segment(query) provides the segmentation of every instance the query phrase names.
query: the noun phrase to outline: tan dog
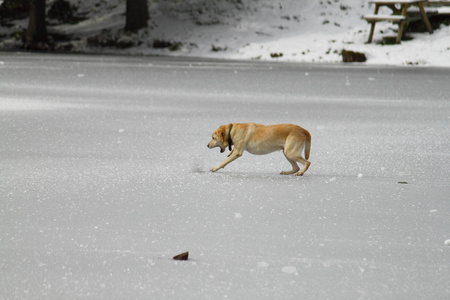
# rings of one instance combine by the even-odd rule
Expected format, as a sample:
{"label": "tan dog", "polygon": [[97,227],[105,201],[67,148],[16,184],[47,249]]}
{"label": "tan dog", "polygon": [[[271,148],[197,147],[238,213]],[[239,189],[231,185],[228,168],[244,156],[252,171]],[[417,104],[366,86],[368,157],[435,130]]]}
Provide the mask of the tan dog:
{"label": "tan dog", "polygon": [[[220,147],[220,153],[224,152],[227,146],[231,150],[227,158],[219,165],[210,169],[214,173],[242,155],[245,150],[253,154],[260,155],[267,154],[275,151],[282,150],[293,169],[289,171],[284,171],[280,173],[284,175],[294,174],[301,177],[308,169],[310,165],[309,158],[311,142],[311,137],[308,131],[296,125],[290,124],[282,124],[266,126],[253,123],[233,123],[235,124],[222,125],[213,132],[212,139],[207,146],[211,149],[216,147]],[[301,163],[303,167],[301,172],[297,162]],[[305,151],[305,158],[302,157],[303,148]],[[234,149],[230,148],[234,144]]]}

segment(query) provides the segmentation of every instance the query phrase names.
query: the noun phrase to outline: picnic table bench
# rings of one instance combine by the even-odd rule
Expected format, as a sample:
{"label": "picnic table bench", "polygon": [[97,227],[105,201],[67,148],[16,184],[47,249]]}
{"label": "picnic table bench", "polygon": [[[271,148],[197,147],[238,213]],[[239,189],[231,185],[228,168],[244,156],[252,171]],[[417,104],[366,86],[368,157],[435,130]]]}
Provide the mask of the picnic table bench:
{"label": "picnic table bench", "polygon": [[[404,31],[408,23],[412,21],[422,19],[430,34],[434,32],[433,31],[424,8],[424,3],[428,2],[428,0],[376,0],[368,2],[375,5],[374,14],[364,15],[363,17],[367,22],[371,24],[371,27],[369,35],[368,43],[372,42],[375,26],[377,22],[385,21],[389,21],[399,24],[399,28],[397,36],[396,43],[400,43]],[[389,15],[379,14],[378,13],[381,6],[385,6],[392,10],[392,14]],[[417,6],[421,12],[419,16],[408,13],[408,9],[413,6]]]}

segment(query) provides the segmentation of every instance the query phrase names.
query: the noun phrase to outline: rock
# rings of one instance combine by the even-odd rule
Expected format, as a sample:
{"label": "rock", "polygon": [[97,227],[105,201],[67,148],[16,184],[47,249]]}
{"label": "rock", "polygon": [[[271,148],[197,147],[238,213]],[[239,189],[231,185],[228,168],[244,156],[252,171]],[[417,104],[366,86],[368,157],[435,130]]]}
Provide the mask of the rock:
{"label": "rock", "polygon": [[188,260],[189,252],[184,252],[186,253],[182,253],[173,257],[174,260]]}
{"label": "rock", "polygon": [[283,57],[283,53],[279,52],[281,53],[270,53],[271,58],[276,58]]}
{"label": "rock", "polygon": [[343,62],[349,63],[350,62],[365,62],[367,59],[364,53],[349,51],[348,51],[344,49],[341,52],[341,54],[343,58]]}

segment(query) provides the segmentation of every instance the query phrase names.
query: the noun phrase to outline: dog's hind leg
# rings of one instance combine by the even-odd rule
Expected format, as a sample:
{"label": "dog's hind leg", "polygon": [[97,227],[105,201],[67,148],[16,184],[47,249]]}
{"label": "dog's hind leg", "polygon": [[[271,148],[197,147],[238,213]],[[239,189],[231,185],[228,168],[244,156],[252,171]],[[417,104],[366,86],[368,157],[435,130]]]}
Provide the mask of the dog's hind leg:
{"label": "dog's hind leg", "polygon": [[[294,172],[296,176],[302,176],[308,169],[311,163],[309,161],[302,157],[301,153],[302,153],[305,146],[305,144],[303,143],[289,143],[288,145],[287,143],[285,148],[284,153],[286,157],[293,167],[292,173],[284,173],[287,174],[294,174]],[[297,164],[297,162],[301,163],[303,168],[300,170]],[[295,163],[295,164],[297,168],[296,169],[293,163]]]}
{"label": "dog's hind leg", "polygon": [[287,157],[289,156],[285,155],[287,154],[283,152],[286,158],[292,166],[293,169],[289,171],[283,171],[279,174],[284,175],[290,175],[295,173],[299,171],[300,169],[297,163],[293,160]]}
{"label": "dog's hind leg", "polygon": [[298,155],[295,160],[301,163],[303,167],[301,171],[296,173],[295,172],[295,176],[303,176],[303,175],[308,169],[311,163],[307,160],[305,159],[300,155]]}

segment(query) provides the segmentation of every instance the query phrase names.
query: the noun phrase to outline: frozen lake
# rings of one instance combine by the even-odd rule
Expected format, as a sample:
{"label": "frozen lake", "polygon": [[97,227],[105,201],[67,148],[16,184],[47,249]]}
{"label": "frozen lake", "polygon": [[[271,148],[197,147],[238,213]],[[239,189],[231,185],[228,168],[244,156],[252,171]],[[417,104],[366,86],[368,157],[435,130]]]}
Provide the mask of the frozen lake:
{"label": "frozen lake", "polygon": [[[435,68],[393,68],[358,66],[288,64],[141,57],[44,55],[1,53],[0,65],[0,299],[386,299],[442,299],[450,297],[450,247],[444,244],[450,237],[450,70]],[[222,124],[249,121],[265,124],[295,123],[309,130],[312,136],[311,167],[303,177],[281,176],[278,172],[291,168],[281,152],[259,157],[248,153],[215,174],[208,169],[220,163],[227,154],[206,148],[213,130]],[[171,257],[185,251],[190,251],[190,261],[176,262]]]}

